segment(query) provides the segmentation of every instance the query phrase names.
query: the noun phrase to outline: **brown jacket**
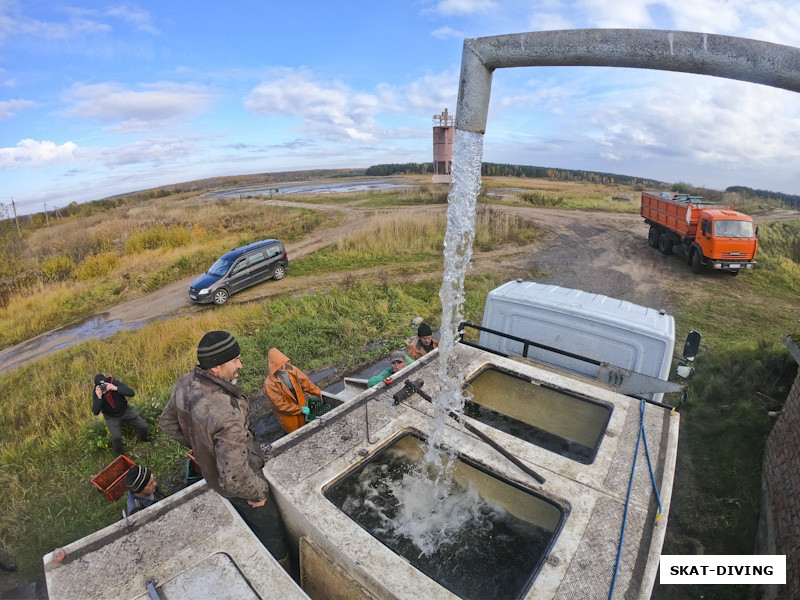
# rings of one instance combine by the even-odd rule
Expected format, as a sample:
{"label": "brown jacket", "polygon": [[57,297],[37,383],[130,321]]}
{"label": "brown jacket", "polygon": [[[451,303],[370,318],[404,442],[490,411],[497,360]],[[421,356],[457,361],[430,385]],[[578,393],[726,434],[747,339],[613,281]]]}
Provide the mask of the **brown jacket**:
{"label": "brown jacket", "polygon": [[[264,385],[264,393],[267,397],[274,413],[284,431],[289,434],[305,424],[305,419],[301,412],[302,407],[306,405],[305,394],[320,397],[321,391],[302,371],[290,364],[290,360],[277,349],[273,348],[268,353],[269,373]],[[292,386],[290,387],[282,380],[282,375],[278,372],[284,372]]]}
{"label": "brown jacket", "polygon": [[192,449],[203,476],[210,487],[224,496],[259,502],[268,498],[269,486],[262,472],[264,460],[249,428],[248,401],[240,388],[196,366],[194,371],[180,377],[173,388],[171,396],[159,419],[162,430],[171,438]]}
{"label": "brown jacket", "polygon": [[[418,337],[415,337],[408,339],[407,346],[405,352],[408,357],[415,361],[427,354],[431,350],[426,350],[422,345]],[[438,348],[438,341],[432,340],[432,349]]]}

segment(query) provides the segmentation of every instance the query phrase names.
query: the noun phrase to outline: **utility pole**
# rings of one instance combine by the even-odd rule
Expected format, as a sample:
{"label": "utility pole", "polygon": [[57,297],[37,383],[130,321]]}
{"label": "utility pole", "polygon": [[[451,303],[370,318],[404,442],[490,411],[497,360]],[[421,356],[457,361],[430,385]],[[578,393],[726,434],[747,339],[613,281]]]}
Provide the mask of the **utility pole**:
{"label": "utility pole", "polygon": [[11,200],[17,230],[19,239],[21,240],[21,234],[18,220],[16,208],[14,200],[12,195]]}
{"label": "utility pole", "polygon": [[48,228],[49,226],[49,218],[46,204],[46,200],[44,203],[44,209],[46,220],[46,224]]}

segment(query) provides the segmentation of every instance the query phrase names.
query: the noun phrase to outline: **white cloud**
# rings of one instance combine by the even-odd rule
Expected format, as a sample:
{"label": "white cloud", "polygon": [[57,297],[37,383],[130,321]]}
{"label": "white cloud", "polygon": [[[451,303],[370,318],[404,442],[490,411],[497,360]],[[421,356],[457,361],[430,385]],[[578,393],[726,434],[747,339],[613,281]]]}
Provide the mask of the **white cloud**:
{"label": "white cloud", "polygon": [[493,0],[440,0],[435,7],[435,11],[445,15],[460,15],[491,11],[499,9],[497,3]]}
{"label": "white cloud", "polygon": [[701,2],[687,2],[671,8],[676,30],[681,30],[714,33],[721,33],[740,32],[742,25],[741,14],[748,11],[746,5],[735,1],[723,0],[705,0]]}
{"label": "white cloud", "polygon": [[88,34],[107,33],[111,31],[111,27],[94,19],[79,15],[74,15],[65,22],[45,21],[29,18],[22,13],[19,2],[12,1],[0,3],[0,43],[12,36],[32,36],[60,40],[72,38]]}
{"label": "white cloud", "polygon": [[134,4],[125,3],[108,7],[105,11],[106,15],[118,18],[133,25],[137,30],[155,34],[160,32],[153,23],[150,12]]}
{"label": "white cloud", "polygon": [[26,167],[35,168],[50,164],[70,161],[75,159],[79,151],[78,146],[72,142],[67,142],[60,146],[50,141],[38,141],[31,139],[24,139],[19,142],[16,147],[6,148],[0,148],[0,169]]}
{"label": "white cloud", "polygon": [[284,115],[298,117],[306,136],[333,141],[348,139],[360,142],[373,142],[380,138],[399,136],[419,135],[424,129],[404,128],[403,130],[386,128],[379,123],[378,115],[383,114],[431,116],[445,107],[453,108],[457,93],[457,76],[451,73],[431,74],[403,85],[378,84],[374,91],[356,91],[341,82],[320,82],[311,72],[284,70],[274,79],[266,81],[251,91],[245,99],[245,107],[251,112],[266,116]]}
{"label": "white cloud", "polygon": [[767,168],[796,163],[800,158],[796,140],[800,135],[800,103],[789,97],[790,92],[739,82],[714,80],[691,86],[692,94],[685,94],[687,77],[675,78],[670,76],[671,83],[656,90],[641,90],[630,95],[626,106],[584,107],[580,118],[586,125],[586,133],[608,156],[620,161],[648,158],[672,160],[678,154],[689,167],[727,165],[740,168],[758,166]]}
{"label": "white cloud", "polygon": [[75,84],[62,95],[62,99],[70,105],[65,112],[70,116],[108,122],[119,121],[141,125],[159,126],[165,121],[193,116],[202,111],[210,104],[214,95],[208,88],[187,84],[178,84],[167,82],[160,82],[149,84],[141,84],[137,90],[130,89],[122,85],[113,83],[93,84]]}
{"label": "white cloud", "polygon": [[0,101],[0,120],[1,120],[15,116],[26,109],[35,106],[35,102],[21,99],[16,100]]}
{"label": "white cloud", "polygon": [[616,0],[578,0],[577,5],[586,13],[591,27],[610,28],[646,28],[655,26],[648,10],[648,5],[652,3],[647,0],[627,0],[623,3]]}
{"label": "white cloud", "polygon": [[542,12],[533,15],[529,20],[528,30],[533,31],[543,31],[554,30],[571,29],[575,28],[574,23],[563,14]]}
{"label": "white cloud", "polygon": [[325,139],[337,139],[343,135],[356,140],[371,140],[377,128],[374,118],[377,108],[377,98],[373,95],[362,93],[355,93],[341,82],[321,83],[314,80],[312,75],[305,71],[290,71],[284,73],[282,77],[264,82],[252,90],[245,99],[244,103],[247,110],[260,115],[291,115],[300,117],[310,134]]}
{"label": "white cloud", "polygon": [[456,38],[462,38],[467,37],[465,33],[461,31],[455,30],[448,26],[444,26],[439,28],[432,31],[431,36],[438,39],[444,40]]}

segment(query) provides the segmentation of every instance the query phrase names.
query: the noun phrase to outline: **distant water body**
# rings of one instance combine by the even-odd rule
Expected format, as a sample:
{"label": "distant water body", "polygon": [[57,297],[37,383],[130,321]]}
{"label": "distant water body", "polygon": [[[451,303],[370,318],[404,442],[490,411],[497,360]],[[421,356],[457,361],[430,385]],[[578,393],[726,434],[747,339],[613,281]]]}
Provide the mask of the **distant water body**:
{"label": "distant water body", "polygon": [[278,186],[251,186],[227,189],[209,195],[213,198],[226,197],[239,197],[245,195],[267,195],[274,194],[278,195],[293,194],[333,194],[415,187],[411,184],[402,184],[390,179],[370,179],[366,180],[351,180],[332,182],[321,182],[301,184],[300,182],[292,182]]}

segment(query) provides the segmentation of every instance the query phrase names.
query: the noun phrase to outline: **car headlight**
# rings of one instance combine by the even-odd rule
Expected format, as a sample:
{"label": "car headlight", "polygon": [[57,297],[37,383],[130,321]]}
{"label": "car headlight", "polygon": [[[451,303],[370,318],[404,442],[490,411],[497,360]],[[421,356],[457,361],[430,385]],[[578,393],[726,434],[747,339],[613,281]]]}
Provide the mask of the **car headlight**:
{"label": "car headlight", "polygon": [[210,289],[208,288],[203,288],[197,293],[200,295],[206,294],[209,293]]}

